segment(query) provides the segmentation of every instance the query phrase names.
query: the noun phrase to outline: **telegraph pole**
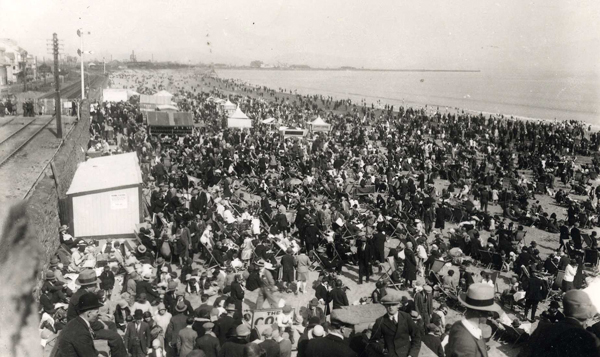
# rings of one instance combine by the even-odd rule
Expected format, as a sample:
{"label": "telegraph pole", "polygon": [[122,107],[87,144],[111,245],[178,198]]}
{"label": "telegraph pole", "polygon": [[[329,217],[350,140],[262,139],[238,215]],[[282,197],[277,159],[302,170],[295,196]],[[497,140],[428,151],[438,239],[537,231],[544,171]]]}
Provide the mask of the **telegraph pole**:
{"label": "telegraph pole", "polygon": [[55,111],[57,131],[58,138],[61,139],[63,138],[62,126],[61,113],[62,108],[60,94],[60,87],[59,64],[59,43],[58,38],[56,32],[53,35],[53,45],[54,65],[54,69],[55,91],[56,95],[55,104]]}
{"label": "telegraph pole", "polygon": [[83,38],[84,34],[82,29],[77,29],[77,33],[80,38],[80,50],[78,51],[80,56],[81,66],[81,100],[85,99],[85,94],[84,73],[84,55]]}

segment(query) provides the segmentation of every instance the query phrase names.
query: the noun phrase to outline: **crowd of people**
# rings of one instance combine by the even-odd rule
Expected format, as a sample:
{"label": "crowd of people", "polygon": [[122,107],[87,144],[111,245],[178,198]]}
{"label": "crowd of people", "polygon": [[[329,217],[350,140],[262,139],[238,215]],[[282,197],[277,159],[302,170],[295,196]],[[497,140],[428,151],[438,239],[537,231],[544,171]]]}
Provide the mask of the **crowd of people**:
{"label": "crowd of people", "polygon": [[[600,190],[591,184],[600,170],[598,158],[582,164],[580,157],[599,151],[600,136],[581,123],[520,121],[499,117],[390,106],[381,107],[316,95],[308,96],[199,75],[159,75],[173,89],[180,110],[193,113],[199,128],[182,137],[151,136],[136,102],[98,103],[93,107],[88,150],[106,155],[137,152],[145,184],[146,219],[139,229],[137,244],[108,240],[98,244],[71,236],[67,225],[60,228],[61,251],[51,259],[39,296],[43,314],[43,344],[60,331],[54,346],[58,356],[91,356],[93,338],[107,340],[112,356],[289,356],[296,345],[298,356],[418,356],[422,343],[439,356],[487,356],[486,339],[504,325],[492,322],[503,313],[495,301],[496,281],[491,272],[510,272],[514,278],[499,299],[505,307],[524,306],[524,319],[534,323],[539,302],[546,299],[556,283],[566,294],[555,293],[549,310],[542,313],[546,333],[561,334],[559,328],[580,338],[582,351],[597,351],[595,331],[587,332],[582,328],[595,314],[584,292],[584,264],[597,249],[596,237],[581,232],[597,226]],[[387,312],[364,331],[354,331],[335,311],[356,303],[349,300],[344,280],[349,276],[361,284],[374,284],[371,296],[362,298],[355,304],[381,303]],[[308,128],[308,122],[319,115],[332,126],[328,132],[311,132],[303,138],[284,138],[277,129],[260,121],[275,116],[286,127]],[[254,121],[252,130],[227,129],[227,114],[215,99],[227,97]],[[542,257],[537,241],[525,239],[529,226],[555,236],[561,247],[547,257]],[[127,80],[139,94],[163,90],[162,84],[146,85],[148,77],[120,72],[111,81]],[[258,328],[245,304],[261,310],[266,303],[271,308],[282,310],[274,322]],[[568,210],[565,218],[553,214],[537,199],[544,195]],[[308,304],[297,311],[284,300],[315,291]],[[453,324],[445,323],[448,309],[467,308],[463,319]],[[537,328],[528,345],[549,343],[538,336]],[[522,356],[539,356],[541,349],[522,350]],[[556,176],[573,190],[556,189]],[[479,279],[473,272],[473,266],[485,267]],[[256,301],[248,303],[247,292],[256,293]],[[191,295],[201,300],[200,307],[192,306]],[[560,304],[563,300],[564,317],[560,318]],[[502,208],[497,214],[489,211],[495,206]]]}

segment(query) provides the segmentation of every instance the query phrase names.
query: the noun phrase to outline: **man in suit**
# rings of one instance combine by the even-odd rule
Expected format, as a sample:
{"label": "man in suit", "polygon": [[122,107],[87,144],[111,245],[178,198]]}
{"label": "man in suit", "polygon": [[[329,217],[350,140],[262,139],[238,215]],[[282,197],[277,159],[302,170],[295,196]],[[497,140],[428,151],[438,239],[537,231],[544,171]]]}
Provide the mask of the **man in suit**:
{"label": "man in suit", "polygon": [[207,322],[202,325],[205,332],[203,336],[198,338],[196,341],[196,348],[202,350],[206,357],[218,357],[220,352],[221,346],[220,342],[213,331],[215,324],[211,322]]}
{"label": "man in suit", "polygon": [[370,277],[372,268],[371,265],[371,261],[373,257],[371,247],[368,243],[366,237],[361,236],[357,243],[357,255],[359,271],[358,278],[358,284],[362,284],[364,276],[366,278],[366,282],[369,282]]}
{"label": "man in suit", "polygon": [[535,316],[538,304],[541,301],[546,297],[547,293],[547,289],[546,285],[540,278],[537,271],[534,270],[534,265],[530,269],[532,270],[526,287],[525,304],[524,316],[527,317],[530,308],[531,310],[531,317],[530,321],[533,322],[535,321]]}
{"label": "man in suit", "polygon": [[330,324],[328,336],[320,338],[314,338],[308,341],[304,355],[312,357],[358,357],[357,353],[352,350],[344,339],[342,332],[342,326],[341,322],[335,319],[332,319]]}
{"label": "man in suit", "polygon": [[[295,281],[294,270],[295,264],[296,264],[292,248],[287,248],[286,253],[281,259],[281,263],[283,271],[283,276],[282,280],[286,288]],[[298,291],[294,291],[295,293]]]}
{"label": "man in suit", "polygon": [[134,322],[128,323],[125,334],[124,340],[127,350],[132,357],[143,357],[147,355],[150,346],[152,342],[150,331],[150,328],[147,323],[143,321],[143,314],[142,310],[138,309],[134,313]]}
{"label": "man in suit", "polygon": [[389,291],[388,294],[381,299],[381,304],[385,306],[387,313],[375,321],[370,341],[374,346],[379,346],[378,340],[383,339],[385,347],[388,351],[388,357],[418,357],[421,345],[421,336],[418,328],[410,316],[410,315],[400,310],[401,296],[397,291]]}
{"label": "man in suit", "polygon": [[79,357],[98,356],[98,351],[94,348],[93,333],[90,325],[98,321],[99,309],[102,305],[99,301],[98,296],[94,293],[86,292],[78,297],[78,303],[76,307],[78,316],[70,320],[59,335],[56,350],[56,357],[70,357],[75,356]]}
{"label": "man in suit", "polygon": [[188,355],[194,348],[197,336],[197,332],[193,330],[192,326],[194,322],[194,317],[187,317],[186,322],[186,327],[180,330],[178,334],[177,343],[177,349],[179,352],[179,357],[187,357]]}
{"label": "man in suit", "polygon": [[169,356],[177,356],[177,343],[178,335],[180,330],[186,327],[187,323],[187,317],[186,313],[187,309],[187,305],[183,301],[179,301],[176,306],[175,311],[176,315],[172,317],[167,329],[165,336],[165,349]]}
{"label": "man in suit", "polygon": [[585,329],[585,323],[596,314],[596,310],[588,294],[582,290],[570,290],[563,295],[563,305],[565,318],[555,323],[539,324],[525,345],[518,354],[518,357],[551,357],[574,356],[600,356],[600,340],[591,332]]}
{"label": "man in suit", "polygon": [[428,333],[422,337],[422,340],[425,345],[439,357],[445,357],[444,349],[441,343],[440,337],[440,331],[439,327],[434,324],[429,324],[427,327]]}
{"label": "man in suit", "polygon": [[234,280],[230,286],[230,296],[233,301],[237,311],[242,313],[242,304],[244,299],[245,293],[243,286],[242,287],[243,278],[240,274],[236,274]]}
{"label": "man in suit", "polygon": [[383,265],[386,261],[385,252],[385,244],[387,239],[384,231],[384,227],[381,225],[377,225],[377,232],[373,236],[373,245],[374,249],[375,257],[379,262],[379,273],[382,273],[383,269]]}
{"label": "man in suit", "polygon": [[145,293],[149,301],[153,304],[160,299],[160,295],[158,293],[150,283],[152,279],[152,274],[147,274],[143,276],[143,280],[137,282],[136,287],[136,296],[140,296],[141,293]]}
{"label": "man in suit", "polygon": [[347,296],[342,281],[338,279],[335,284],[336,284],[334,289],[330,292],[330,298],[333,303],[333,310],[338,309],[344,306],[349,306],[349,304]]}
{"label": "man in suit", "polygon": [[218,338],[221,344],[222,344],[232,335],[237,323],[233,316],[236,310],[235,304],[228,304],[226,307],[227,314],[221,317],[216,321],[214,329],[215,334]]}
{"label": "man in suit", "polygon": [[574,248],[579,250],[583,249],[582,245],[582,241],[581,232],[579,228],[579,223],[577,222],[576,221],[573,227],[570,232],[570,235],[574,245]]}
{"label": "man in suit", "polygon": [[92,269],[86,269],[80,273],[76,281],[76,283],[80,286],[79,290],[72,295],[69,304],[67,312],[67,320],[70,321],[78,317],[80,312],[77,309],[80,297],[87,293],[93,293],[97,292],[99,280],[94,270]]}
{"label": "man in suit", "polygon": [[467,309],[462,320],[454,323],[450,331],[448,343],[445,348],[445,355],[451,357],[487,357],[487,347],[483,337],[483,333],[479,326],[484,321],[490,316],[492,312],[501,312],[500,307],[494,301],[494,287],[484,283],[475,283],[470,285],[466,293],[459,295],[459,300]]}

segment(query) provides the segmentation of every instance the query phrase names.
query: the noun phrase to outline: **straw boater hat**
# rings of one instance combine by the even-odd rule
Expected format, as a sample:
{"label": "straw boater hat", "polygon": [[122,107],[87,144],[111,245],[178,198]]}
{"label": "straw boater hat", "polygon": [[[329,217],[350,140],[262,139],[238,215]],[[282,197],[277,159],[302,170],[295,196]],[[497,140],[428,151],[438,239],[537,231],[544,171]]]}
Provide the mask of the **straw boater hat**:
{"label": "straw boater hat", "polygon": [[475,283],[470,285],[466,294],[461,294],[458,298],[461,303],[466,307],[470,309],[484,311],[502,311],[498,304],[494,302],[494,287],[484,283]]}

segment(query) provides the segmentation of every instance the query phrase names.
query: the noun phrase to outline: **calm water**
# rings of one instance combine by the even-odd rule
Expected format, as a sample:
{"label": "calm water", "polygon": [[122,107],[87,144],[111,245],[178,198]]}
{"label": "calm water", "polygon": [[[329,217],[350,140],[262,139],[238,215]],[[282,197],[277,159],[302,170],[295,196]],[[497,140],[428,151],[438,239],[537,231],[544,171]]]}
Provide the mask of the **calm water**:
{"label": "calm water", "polygon": [[574,119],[600,125],[600,79],[596,76],[547,76],[524,74],[505,74],[489,72],[470,73],[412,72],[312,71],[244,70],[219,70],[218,75],[224,78],[234,78],[276,89],[281,88],[296,90],[301,94],[319,94],[355,100],[365,99],[368,103],[383,104],[439,107],[441,111],[457,108],[468,110],[544,119]]}

